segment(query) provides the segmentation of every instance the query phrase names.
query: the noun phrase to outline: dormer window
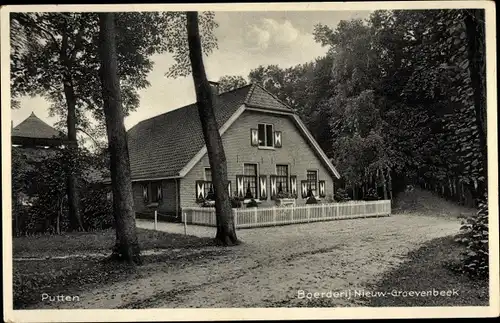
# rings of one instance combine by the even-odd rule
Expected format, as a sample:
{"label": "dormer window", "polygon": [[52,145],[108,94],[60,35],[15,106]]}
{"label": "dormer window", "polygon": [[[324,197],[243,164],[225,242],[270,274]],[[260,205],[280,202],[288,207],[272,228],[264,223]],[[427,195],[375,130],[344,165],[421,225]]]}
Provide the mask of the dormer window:
{"label": "dormer window", "polygon": [[273,125],[269,124],[258,124],[258,142],[259,140],[258,146],[261,147],[274,147],[273,132]]}

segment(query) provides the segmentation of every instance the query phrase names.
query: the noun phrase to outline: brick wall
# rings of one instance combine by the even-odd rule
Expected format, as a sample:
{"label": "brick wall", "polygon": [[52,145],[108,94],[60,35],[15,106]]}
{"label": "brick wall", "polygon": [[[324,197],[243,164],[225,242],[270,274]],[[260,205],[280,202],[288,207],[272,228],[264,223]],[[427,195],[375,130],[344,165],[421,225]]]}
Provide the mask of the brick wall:
{"label": "brick wall", "polygon": [[[306,180],[306,170],[318,170],[318,180],[326,180],[325,192],[326,196],[333,195],[333,184],[334,180],[322,162],[318,157],[289,116],[271,114],[246,110],[222,136],[228,167],[228,178],[231,182],[232,191],[236,191],[236,175],[243,175],[243,163],[257,163],[258,175],[267,175],[267,191],[270,196],[269,175],[276,175],[276,164],[284,164],[289,166],[289,175],[297,175],[297,204],[305,204],[305,200],[301,196],[301,189],[300,184],[302,180]],[[181,207],[191,207],[196,206],[195,187],[195,180],[204,180],[204,168],[209,166],[208,155],[205,155],[181,181],[180,199]],[[258,123],[274,124],[274,131],[282,131],[282,148],[277,148],[270,150],[251,146],[250,139],[250,128],[258,128]],[[272,206],[276,203],[268,196],[267,200],[263,202],[261,206]]]}

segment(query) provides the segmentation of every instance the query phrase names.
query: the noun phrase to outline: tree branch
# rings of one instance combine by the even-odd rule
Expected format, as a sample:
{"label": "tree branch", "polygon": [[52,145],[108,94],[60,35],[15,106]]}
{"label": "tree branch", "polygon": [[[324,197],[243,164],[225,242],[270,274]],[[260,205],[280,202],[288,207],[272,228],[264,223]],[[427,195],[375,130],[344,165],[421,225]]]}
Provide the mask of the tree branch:
{"label": "tree branch", "polygon": [[97,147],[100,147],[100,145],[93,136],[92,136],[87,132],[81,128],[79,126],[76,130],[81,132],[87,135],[94,143]]}
{"label": "tree branch", "polygon": [[77,35],[76,36],[75,41],[75,45],[73,49],[70,53],[70,59],[69,57],[70,62],[74,62],[76,55],[81,48],[82,48],[83,42],[84,25],[83,18],[80,23],[80,28]]}
{"label": "tree branch", "polygon": [[13,20],[17,20],[21,26],[24,26],[28,28],[32,28],[37,29],[42,32],[49,36],[52,40],[57,49],[60,50],[60,48],[58,42],[53,33],[43,27],[42,28],[42,23],[38,21],[33,21],[33,19],[29,19],[27,16],[22,15],[18,15],[13,17]]}

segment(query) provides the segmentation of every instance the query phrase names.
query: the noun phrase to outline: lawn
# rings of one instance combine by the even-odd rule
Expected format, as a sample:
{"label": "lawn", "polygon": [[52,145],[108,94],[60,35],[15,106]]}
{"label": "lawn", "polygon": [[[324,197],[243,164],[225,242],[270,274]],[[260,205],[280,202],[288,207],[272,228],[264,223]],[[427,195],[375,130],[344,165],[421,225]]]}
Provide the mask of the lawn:
{"label": "lawn", "polygon": [[[166,252],[159,255],[151,255],[143,256],[143,265],[138,267],[107,261],[104,255],[109,255],[115,240],[115,232],[111,230],[92,232],[82,232],[51,236],[47,235],[32,237],[22,237],[13,239],[14,258],[40,256],[44,257],[94,253],[104,253],[102,258],[79,258],[32,260],[19,260],[13,262],[14,304],[14,309],[22,309],[39,302],[41,293],[70,295],[120,281],[124,281],[147,275],[149,266],[158,263],[179,264],[179,262],[194,262],[202,256],[198,253],[192,251],[213,245],[213,239],[182,235],[142,229],[138,229],[138,236],[142,250],[162,249]],[[212,251],[204,251],[202,257],[209,257],[216,252]]]}
{"label": "lawn", "polygon": [[[456,271],[461,254],[465,250],[464,246],[455,241],[453,236],[449,236],[432,240],[417,250],[408,253],[408,261],[404,263],[398,268],[385,274],[380,282],[370,287],[370,290],[385,291],[437,291],[446,291],[451,290],[451,296],[406,296],[402,293],[398,296],[378,297],[366,298],[366,306],[381,307],[431,306],[488,306],[489,292],[488,281],[472,279]],[[452,294],[454,289],[456,293]]]}
{"label": "lawn", "polygon": [[467,208],[456,203],[442,198],[436,193],[416,187],[412,192],[401,192],[393,202],[392,208],[393,214],[399,213],[404,214],[410,214],[418,216],[436,216],[446,218],[464,218],[475,214],[477,210],[473,208]]}
{"label": "lawn", "polygon": [[[60,235],[43,235],[24,237],[18,237],[13,239],[13,258],[30,257],[48,257],[90,253],[102,253],[106,254],[111,253],[111,249],[115,242],[115,230],[106,230],[104,231],[67,233]],[[162,249],[193,248],[206,246],[213,244],[213,239],[188,236],[138,228],[137,232],[141,250]]]}

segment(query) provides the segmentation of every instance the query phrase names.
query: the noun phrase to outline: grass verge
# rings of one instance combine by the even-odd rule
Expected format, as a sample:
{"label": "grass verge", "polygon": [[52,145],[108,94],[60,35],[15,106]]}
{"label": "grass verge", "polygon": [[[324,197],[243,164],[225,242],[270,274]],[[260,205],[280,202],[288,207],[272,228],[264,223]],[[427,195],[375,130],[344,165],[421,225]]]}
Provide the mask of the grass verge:
{"label": "grass verge", "polygon": [[489,290],[488,281],[482,280],[475,280],[455,270],[460,260],[461,253],[465,250],[464,246],[454,241],[454,237],[446,237],[432,240],[422,247],[408,254],[408,260],[397,268],[383,276],[381,281],[374,286],[370,286],[367,290],[374,291],[388,291],[391,295],[393,291],[426,291],[448,291],[452,291],[451,296],[406,296],[402,293],[397,296],[389,295],[385,297],[376,297],[364,298],[365,306],[374,307],[398,307],[421,306],[487,306],[489,301]]}
{"label": "grass verge", "polygon": [[[111,253],[111,249],[115,243],[115,230],[107,230],[103,231],[65,233],[61,235],[41,235],[35,236],[17,237],[13,239],[13,258],[26,257],[41,257],[60,256],[91,253]],[[192,236],[137,228],[137,234],[141,250],[158,249],[174,249],[193,248],[213,245],[213,239],[207,238],[200,238]]]}
{"label": "grass verge", "polygon": [[[197,248],[214,246],[213,239],[181,235],[142,229],[138,229],[138,234],[142,250],[151,249],[167,249],[160,255],[152,255],[142,256],[143,264],[139,266],[133,266],[122,263],[110,262],[103,258],[75,258],[13,261],[13,309],[25,309],[40,302],[42,293],[53,295],[75,295],[118,282],[144,277],[158,270],[158,266],[166,267],[177,266],[187,263],[192,264],[225,252],[225,248],[197,252]],[[23,237],[14,239],[14,257],[29,256],[42,256],[65,255],[79,253],[94,253],[101,252],[110,254],[114,241],[114,231],[106,231],[87,233],[70,233],[59,236]]]}

